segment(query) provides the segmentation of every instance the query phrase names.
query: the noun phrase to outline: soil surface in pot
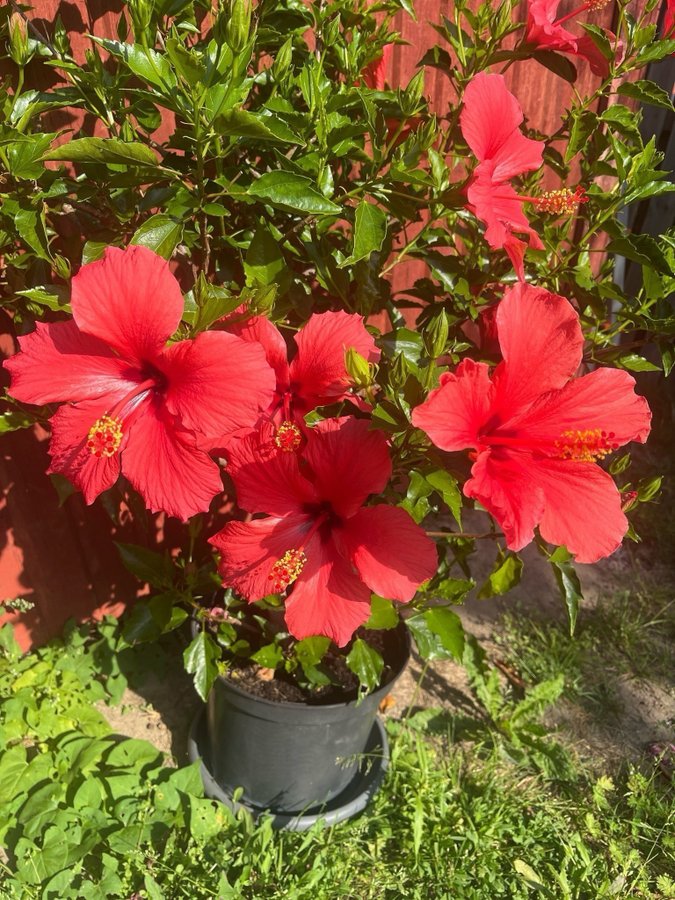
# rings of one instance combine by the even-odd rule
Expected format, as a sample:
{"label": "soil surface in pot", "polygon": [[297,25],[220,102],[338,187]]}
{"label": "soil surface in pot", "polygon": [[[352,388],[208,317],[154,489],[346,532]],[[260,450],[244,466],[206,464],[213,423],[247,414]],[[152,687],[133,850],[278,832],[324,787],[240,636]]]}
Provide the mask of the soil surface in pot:
{"label": "soil surface in pot", "polygon": [[[229,661],[229,668],[224,677],[242,689],[258,697],[272,701],[296,702],[320,705],[353,701],[358,695],[358,680],[348,667],[345,660],[349,647],[339,650],[332,645],[320,664],[321,669],[331,680],[332,684],[316,687],[304,687],[296,683],[293,676],[281,670],[266,669],[247,660],[235,658]],[[387,663],[387,655],[391,656],[392,632],[381,630],[366,630],[362,628],[355,633],[355,638],[362,638],[386,660],[380,685],[384,685],[394,677],[395,673]]]}

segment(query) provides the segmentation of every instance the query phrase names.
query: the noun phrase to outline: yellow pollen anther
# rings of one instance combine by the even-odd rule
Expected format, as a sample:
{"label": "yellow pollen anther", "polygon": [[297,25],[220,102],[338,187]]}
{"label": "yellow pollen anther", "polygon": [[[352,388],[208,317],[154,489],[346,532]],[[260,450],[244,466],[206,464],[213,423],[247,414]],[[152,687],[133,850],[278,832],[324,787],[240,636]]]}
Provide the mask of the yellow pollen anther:
{"label": "yellow pollen anther", "polygon": [[274,438],[274,442],[277,448],[285,452],[294,452],[300,447],[302,440],[302,435],[298,426],[291,422],[286,420],[281,423]]}
{"label": "yellow pollen anther", "polygon": [[583,431],[573,430],[563,432],[560,439],[554,443],[560,459],[594,462],[603,458],[618,449],[618,445],[614,440],[615,434],[596,429]]}
{"label": "yellow pollen anther", "polygon": [[284,553],[282,557],[275,562],[268,577],[270,584],[271,593],[279,593],[285,590],[291,583],[295,581],[300,574],[307,560],[306,556],[302,550],[290,549]]}
{"label": "yellow pollen anther", "polygon": [[583,188],[579,187],[573,192],[567,188],[550,191],[544,193],[534,201],[535,206],[540,211],[556,215],[570,214],[574,212],[579,204],[586,202],[588,199]]}
{"label": "yellow pollen anther", "polygon": [[97,457],[112,457],[120,447],[123,435],[122,424],[120,420],[105,414],[95,422],[90,429],[87,436],[87,448],[91,454]]}
{"label": "yellow pollen anther", "polygon": [[588,10],[593,12],[598,11],[604,8],[611,0],[588,0],[587,7]]}

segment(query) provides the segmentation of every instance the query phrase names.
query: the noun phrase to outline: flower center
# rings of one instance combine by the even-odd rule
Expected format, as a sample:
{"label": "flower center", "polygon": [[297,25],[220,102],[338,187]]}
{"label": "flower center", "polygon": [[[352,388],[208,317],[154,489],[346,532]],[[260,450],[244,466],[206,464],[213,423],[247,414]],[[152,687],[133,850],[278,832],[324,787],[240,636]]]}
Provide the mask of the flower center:
{"label": "flower center", "polygon": [[301,444],[302,440],[302,435],[300,429],[293,422],[285,420],[279,425],[274,438],[274,442],[277,448],[284,452],[292,452],[297,451]]}
{"label": "flower center", "polygon": [[557,215],[565,215],[573,213],[580,204],[589,201],[583,188],[579,186],[574,192],[566,188],[545,192],[538,197],[532,200],[536,208],[540,211]]}
{"label": "flower center", "polygon": [[271,592],[275,593],[279,593],[285,590],[291,583],[295,581],[300,574],[307,560],[305,553],[301,550],[295,549],[290,549],[284,553],[282,557],[275,562],[267,578],[270,583]]}
{"label": "flower center", "polygon": [[94,423],[89,430],[87,437],[87,448],[91,454],[97,457],[112,457],[119,449],[123,436],[123,425],[124,417],[120,414],[125,411],[127,420],[132,415],[148,390],[157,386],[157,379],[153,377],[146,379],[137,385]]}
{"label": "flower center", "polygon": [[615,436],[614,432],[607,432],[596,429],[591,430],[571,430],[563,432],[560,438],[555,441],[555,447],[558,453],[558,458],[579,461],[594,462],[603,458],[618,448],[618,444],[613,440]]}
{"label": "flower center", "polygon": [[91,427],[87,436],[87,447],[90,453],[98,458],[103,457],[112,457],[120,447],[123,435],[122,421],[107,414],[103,414]]}

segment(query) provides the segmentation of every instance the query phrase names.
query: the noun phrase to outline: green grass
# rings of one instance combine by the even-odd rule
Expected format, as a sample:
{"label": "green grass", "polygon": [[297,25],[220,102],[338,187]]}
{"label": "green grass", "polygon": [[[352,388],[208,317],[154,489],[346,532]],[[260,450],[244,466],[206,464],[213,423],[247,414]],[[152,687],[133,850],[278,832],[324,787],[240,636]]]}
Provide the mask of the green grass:
{"label": "green grass", "polygon": [[255,826],[246,814],[237,817],[203,797],[196,767],[167,768],[161,755],[146,742],[115,738],[93,702],[118,702],[124,683],[161,663],[162,647],[137,651],[122,647],[113,623],[104,623],[97,635],[84,628],[70,630],[65,640],[21,658],[5,628],[0,659],[0,842],[6,853],[0,868],[0,898],[12,900],[131,897],[202,900],[218,897],[257,900],[416,900],[518,900],[522,898],[675,898],[675,853],[672,788],[649,763],[598,777],[550,737],[540,723],[547,705],[560,691],[559,669],[574,669],[593,642],[574,650],[549,633],[518,631],[535,688],[523,698],[510,696],[476,647],[470,668],[475,697],[484,714],[472,719],[426,709],[401,722],[389,722],[393,761],[385,783],[366,814],[330,829],[299,834],[275,833],[268,822]]}

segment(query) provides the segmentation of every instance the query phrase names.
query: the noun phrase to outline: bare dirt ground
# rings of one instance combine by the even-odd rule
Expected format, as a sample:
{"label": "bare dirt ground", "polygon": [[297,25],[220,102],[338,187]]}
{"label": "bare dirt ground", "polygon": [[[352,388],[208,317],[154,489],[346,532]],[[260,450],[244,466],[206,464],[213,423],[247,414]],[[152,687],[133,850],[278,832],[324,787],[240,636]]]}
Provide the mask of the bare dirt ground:
{"label": "bare dirt ground", "polygon": [[[583,756],[610,767],[623,760],[637,759],[651,740],[675,740],[675,683],[622,673],[613,681],[611,709],[606,716],[566,699],[557,704],[549,716],[549,723]],[[172,757],[177,765],[187,762],[186,745],[190,723],[202,706],[178,660],[165,673],[147,677],[136,691],[127,689],[118,707],[100,707],[117,733],[147,740]],[[523,554],[525,568],[521,583],[507,595],[487,600],[469,599],[464,606],[457,608],[466,630],[480,641],[492,662],[501,663],[505,647],[497,641],[503,629],[500,622],[505,612],[516,610],[546,623],[564,621],[565,613],[549,566],[534,549],[528,548]],[[450,661],[436,661],[429,665],[422,681],[423,661],[413,653],[410,664],[394,688],[385,715],[399,717],[412,707],[441,707],[452,713],[469,713],[474,709],[464,668]],[[586,610],[626,589],[639,578],[631,552],[623,549],[596,566],[579,566]],[[479,586],[490,571],[494,557],[494,547],[483,545],[473,559],[474,576]]]}

